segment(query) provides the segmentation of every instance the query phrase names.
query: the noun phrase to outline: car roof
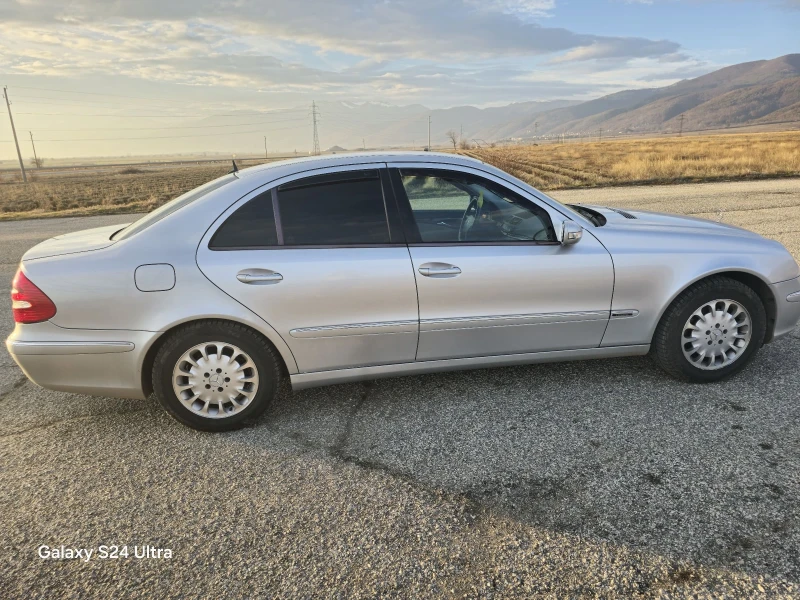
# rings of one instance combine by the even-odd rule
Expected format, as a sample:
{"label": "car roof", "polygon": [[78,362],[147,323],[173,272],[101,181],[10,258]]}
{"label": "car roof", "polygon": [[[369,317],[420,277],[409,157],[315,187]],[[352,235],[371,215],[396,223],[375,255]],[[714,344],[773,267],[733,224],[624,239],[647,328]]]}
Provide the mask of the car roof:
{"label": "car roof", "polygon": [[294,158],[277,161],[242,169],[237,172],[237,176],[244,178],[256,176],[268,176],[275,178],[304,171],[345,165],[378,163],[387,162],[429,162],[435,164],[456,164],[476,166],[481,165],[485,170],[488,165],[480,160],[462,155],[451,153],[416,151],[367,151]]}

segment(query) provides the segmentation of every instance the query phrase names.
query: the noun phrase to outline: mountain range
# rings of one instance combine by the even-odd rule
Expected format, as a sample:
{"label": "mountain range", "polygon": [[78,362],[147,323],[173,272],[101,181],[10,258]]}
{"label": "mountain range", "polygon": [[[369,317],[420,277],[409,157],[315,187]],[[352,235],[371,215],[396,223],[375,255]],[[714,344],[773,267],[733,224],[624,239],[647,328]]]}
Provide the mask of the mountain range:
{"label": "mountain range", "polygon": [[366,146],[427,144],[427,119],[431,117],[431,139],[435,146],[447,141],[447,131],[452,130],[465,138],[489,141],[544,138],[565,134],[571,137],[596,135],[601,130],[603,135],[640,134],[704,130],[794,122],[800,125],[800,54],[791,54],[778,58],[737,64],[665,87],[622,91],[585,102],[558,100],[547,102],[525,102],[483,109],[470,106],[462,106],[432,111],[420,105],[397,107],[371,104],[323,106],[320,127],[325,139],[334,138],[339,146],[354,147],[352,137],[356,123]]}
{"label": "mountain range", "polygon": [[[622,91],[584,102],[568,100],[530,101],[485,108],[462,106],[432,110],[420,104],[399,106],[377,102],[324,101],[315,103],[320,150],[401,147],[421,148],[428,145],[429,127],[432,146],[441,147],[449,143],[448,131],[479,144],[509,140],[536,141],[560,136],[592,138],[596,135],[646,134],[731,128],[786,122],[785,129],[800,126],[800,53],[777,58],[734,65],[665,87]],[[118,156],[123,149],[128,155],[217,154],[244,156],[263,156],[265,144],[271,156],[280,153],[304,155],[311,151],[313,138],[312,107],[308,106],[238,110],[219,108],[220,114],[204,117],[144,118],[130,119],[121,114],[112,120],[107,114],[100,122],[109,129],[106,135],[96,132],[99,123],[89,117],[73,124],[93,127],[85,149],[78,138],[68,146],[49,142],[70,141],[67,133],[42,134],[41,143],[45,153],[54,147],[74,155]],[[54,127],[62,127],[63,117],[43,117],[41,129],[48,130],[50,118]],[[141,132],[129,133],[134,124]],[[218,112],[211,105],[208,112]]]}

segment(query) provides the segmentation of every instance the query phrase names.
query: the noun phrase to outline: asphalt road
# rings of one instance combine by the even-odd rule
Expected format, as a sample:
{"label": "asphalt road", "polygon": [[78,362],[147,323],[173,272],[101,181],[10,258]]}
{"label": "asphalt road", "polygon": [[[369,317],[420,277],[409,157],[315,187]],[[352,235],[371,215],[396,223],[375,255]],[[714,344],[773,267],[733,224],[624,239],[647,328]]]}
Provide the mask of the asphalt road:
{"label": "asphalt road", "polygon": [[[723,384],[699,386],[672,381],[645,358],[542,365],[401,378],[293,392],[286,389],[256,427],[228,434],[200,434],[171,421],[154,402],[98,398],[45,391],[26,381],[4,350],[0,357],[0,546],[0,595],[4,598],[112,596],[151,597],[423,598],[428,597],[797,597],[800,593],[800,331],[763,349],[747,371]],[[25,248],[58,233],[129,220],[118,216],[0,223],[0,280],[8,283]],[[171,549],[173,558],[97,558],[97,547],[113,544]],[[640,202],[657,188],[562,193],[568,201],[603,203],[633,193]],[[90,561],[42,559],[37,554],[40,545],[96,549]],[[734,187],[671,188],[690,208],[692,195],[729,202]],[[746,199],[769,198],[770,191],[733,184]],[[0,302],[0,333],[12,329],[8,302]],[[799,216],[792,205],[783,208],[786,223]],[[800,198],[800,183],[782,181],[793,190],[795,205]]]}

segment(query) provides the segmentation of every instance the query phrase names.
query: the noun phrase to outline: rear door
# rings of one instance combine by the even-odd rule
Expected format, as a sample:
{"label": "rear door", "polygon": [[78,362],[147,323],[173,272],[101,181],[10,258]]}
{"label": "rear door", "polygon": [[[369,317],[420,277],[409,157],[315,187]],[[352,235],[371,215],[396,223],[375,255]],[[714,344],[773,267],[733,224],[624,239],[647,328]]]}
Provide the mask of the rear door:
{"label": "rear door", "polygon": [[301,372],[315,371],[414,361],[418,334],[418,312],[415,281],[408,250],[397,220],[396,203],[387,203],[384,189],[388,184],[384,163],[316,170],[314,175],[293,176],[279,181],[268,190],[256,192],[227,211],[220,220],[223,224],[206,235],[198,251],[198,266],[220,288],[262,317],[281,335],[291,349]]}
{"label": "rear door", "polygon": [[614,274],[611,258],[603,246],[588,232],[576,245],[561,246],[554,231],[564,217],[548,206],[509,188],[505,183],[490,174],[463,167],[390,164],[392,181],[404,222],[417,283],[420,317],[420,329],[417,361],[590,348],[599,346],[609,319]]}

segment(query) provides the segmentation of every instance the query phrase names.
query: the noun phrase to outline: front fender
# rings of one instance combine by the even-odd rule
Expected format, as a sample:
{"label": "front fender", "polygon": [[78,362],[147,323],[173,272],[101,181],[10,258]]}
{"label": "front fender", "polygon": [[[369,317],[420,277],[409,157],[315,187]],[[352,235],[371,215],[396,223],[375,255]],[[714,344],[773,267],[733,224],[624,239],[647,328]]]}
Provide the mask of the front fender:
{"label": "front fender", "polygon": [[[611,253],[615,269],[615,284],[612,302],[612,317],[600,346],[611,346],[633,344],[649,344],[659,321],[672,302],[691,285],[709,276],[724,273],[742,273],[757,278],[766,285],[798,277],[798,266],[782,245],[771,240],[730,236],[690,236],[683,234],[636,235],[620,231],[611,233],[603,232],[603,242]],[[639,311],[635,316],[613,317],[614,311]]]}

